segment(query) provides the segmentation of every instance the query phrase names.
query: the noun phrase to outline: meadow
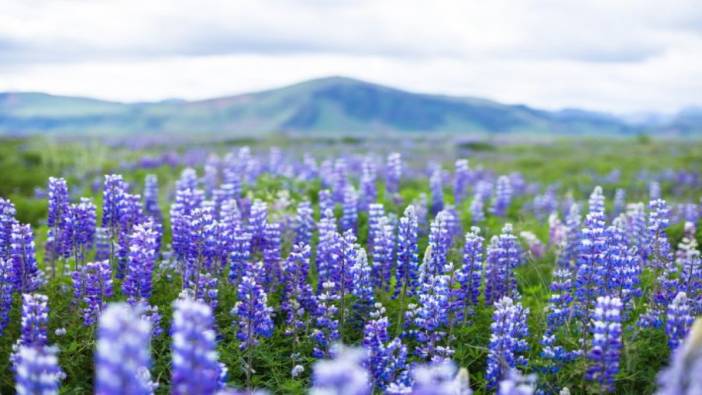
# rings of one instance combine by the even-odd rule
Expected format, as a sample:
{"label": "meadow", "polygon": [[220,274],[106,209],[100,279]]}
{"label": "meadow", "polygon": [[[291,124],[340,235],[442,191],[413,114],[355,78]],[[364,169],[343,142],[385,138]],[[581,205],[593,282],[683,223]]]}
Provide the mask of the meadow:
{"label": "meadow", "polygon": [[[0,393],[12,393],[26,369],[44,369],[44,385],[63,394],[162,393],[215,394],[258,389],[280,394],[466,393],[695,393],[695,371],[673,367],[679,376],[659,383],[659,373],[681,358],[699,358],[698,350],[684,340],[702,309],[702,268],[698,248],[702,210],[702,142],[644,138],[598,139],[545,139],[532,141],[435,139],[279,138],[184,142],[17,139],[0,139],[0,218],[3,224],[0,316],[7,315],[0,339]],[[26,350],[57,356],[61,374],[51,374],[50,358],[41,360]],[[116,391],[115,384],[143,380],[142,387]],[[42,318],[39,294],[48,297],[48,316]],[[122,335],[131,331],[142,343],[128,345]],[[114,362],[99,350],[121,356]]]}

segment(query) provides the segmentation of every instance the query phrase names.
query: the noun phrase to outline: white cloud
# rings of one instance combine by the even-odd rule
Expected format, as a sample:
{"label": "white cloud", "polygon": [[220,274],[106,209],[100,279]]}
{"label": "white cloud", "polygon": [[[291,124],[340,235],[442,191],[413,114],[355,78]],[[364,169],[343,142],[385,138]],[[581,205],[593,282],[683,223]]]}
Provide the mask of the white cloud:
{"label": "white cloud", "polygon": [[687,105],[699,104],[702,76],[702,9],[692,1],[673,1],[662,9],[660,4],[629,0],[572,2],[551,0],[511,1],[454,1],[420,2],[392,0],[334,1],[214,1],[157,0],[141,1],[14,0],[4,5],[0,17],[0,90],[34,90],[126,100],[151,100],[171,97],[202,98],[272,87],[325,75],[346,75],[424,92],[487,97],[508,102],[520,102],[550,108],[573,106],[622,112],[646,110],[673,111]]}

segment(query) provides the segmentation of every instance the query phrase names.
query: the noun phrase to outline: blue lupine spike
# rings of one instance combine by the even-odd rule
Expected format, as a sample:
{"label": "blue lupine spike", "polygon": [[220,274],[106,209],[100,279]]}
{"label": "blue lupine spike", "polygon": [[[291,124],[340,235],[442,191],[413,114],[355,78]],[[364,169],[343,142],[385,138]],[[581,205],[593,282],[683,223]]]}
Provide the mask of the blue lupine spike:
{"label": "blue lupine spike", "polygon": [[43,272],[39,269],[36,261],[35,244],[32,230],[29,224],[24,225],[17,223],[12,226],[11,243],[12,281],[15,291],[22,293],[35,292],[44,282]]}
{"label": "blue lupine spike", "polygon": [[387,161],[386,174],[386,188],[388,195],[393,196],[399,194],[399,186],[403,173],[402,158],[400,153],[395,152],[388,155]]}
{"label": "blue lupine spike", "polygon": [[312,240],[312,235],[316,227],[314,216],[314,212],[310,202],[308,201],[299,202],[295,219],[295,243],[298,244],[300,243],[310,245]]}
{"label": "blue lupine spike", "polygon": [[157,256],[157,233],[154,231],[152,222],[148,222],[134,226],[133,232],[130,236],[129,251],[129,259],[122,288],[129,302],[133,304],[144,298],[150,298],[152,292],[153,272]]}
{"label": "blue lupine spike", "polygon": [[308,282],[309,270],[309,263],[311,250],[309,246],[305,244],[296,244],[283,264],[283,291],[280,308],[286,320],[286,335],[300,336],[306,328],[306,316],[314,312],[315,304],[312,289]]}
{"label": "blue lupine spike", "polygon": [[387,217],[384,216],[379,219],[372,244],[373,248],[373,279],[374,287],[378,288],[389,289],[394,253],[394,234],[392,225],[388,221]]}
{"label": "blue lupine spike", "polygon": [[273,323],[271,318],[272,310],[267,304],[267,295],[263,288],[252,275],[263,270],[263,264],[260,262],[254,265],[254,272],[243,276],[239,283],[237,292],[238,298],[237,302],[231,312],[236,318],[238,328],[237,333],[237,337],[240,342],[239,347],[242,351],[258,345],[260,336],[267,338],[273,335]]}
{"label": "blue lupine spike", "polygon": [[566,219],[565,228],[566,226],[565,243],[560,254],[559,254],[557,262],[560,268],[572,270],[576,269],[579,254],[581,237],[581,218],[579,206],[575,203],[570,206]]}
{"label": "blue lupine spike", "polygon": [[101,316],[99,321],[97,345],[95,356],[95,395],[152,395],[157,384],[152,381],[149,370],[151,366],[151,322],[141,317],[140,306],[135,307],[122,303],[116,303],[108,306]]}
{"label": "blue lupine spike", "polygon": [[416,338],[420,346],[415,350],[421,358],[435,362],[450,358],[454,350],[441,344],[446,336],[446,330],[449,323],[450,301],[450,291],[449,276],[441,274],[432,275],[430,274],[425,277],[417,294],[418,302],[417,308],[412,312],[414,325],[417,329]]}
{"label": "blue lupine spike", "polygon": [[336,291],[337,287],[333,281],[327,281],[322,284],[321,292],[317,297],[317,311],[315,312],[316,320],[315,328],[311,335],[315,345],[312,353],[314,357],[319,358],[329,357],[331,345],[340,339],[338,314],[339,310],[336,305],[340,298]]}
{"label": "blue lupine spike", "polygon": [[376,178],[377,176],[376,167],[371,157],[366,157],[362,164],[362,171],[360,179],[360,193],[358,197],[359,201],[359,209],[363,212],[367,212],[370,204],[376,201],[378,196],[376,185]]}
{"label": "blue lupine spike", "polygon": [[407,369],[407,348],[402,343],[400,339],[395,339],[391,341],[388,333],[389,323],[385,310],[381,304],[375,303],[375,309],[370,315],[370,320],[366,323],[363,333],[363,345],[368,353],[368,358],[367,362],[369,370],[371,374],[374,387],[380,390],[384,390],[389,385],[397,381]]}
{"label": "blue lupine spike", "polygon": [[352,185],[346,185],[343,195],[341,226],[341,230],[344,231],[350,230],[356,233],[358,213],[358,195]]}
{"label": "blue lupine spike", "polygon": [[13,368],[15,375],[15,390],[17,394],[31,394],[54,395],[59,393],[60,383],[65,378],[65,374],[61,369],[58,362],[58,348],[47,346],[20,346],[16,353],[15,364]]}
{"label": "blue lupine spike", "polygon": [[471,171],[469,165],[468,159],[458,159],[455,163],[454,186],[454,197],[455,205],[458,206],[460,205],[466,196],[467,190],[471,181]]}
{"label": "blue lupine spike", "polygon": [[621,335],[622,337],[621,319],[622,301],[616,297],[602,296],[597,299],[592,315],[592,322],[590,326],[590,330],[593,337],[588,354],[588,358],[591,364],[586,373],[586,379],[598,383],[602,391],[609,392],[614,391],[614,379],[619,370],[619,362],[622,346]]}
{"label": "blue lupine spike", "polygon": [[495,195],[492,203],[491,210],[492,213],[497,216],[505,216],[510,205],[512,200],[513,190],[509,176],[503,176],[498,177],[495,189]]}
{"label": "blue lupine spike", "polygon": [[414,205],[410,205],[404,210],[404,215],[400,220],[398,228],[397,241],[396,287],[395,292],[393,296],[396,297],[401,294],[404,296],[413,296],[418,285],[419,257],[418,248],[419,226]]}
{"label": "blue lupine spike", "polygon": [[209,305],[196,301],[187,295],[175,301],[171,334],[172,338],[172,365],[171,394],[213,394],[225,385],[226,367],[218,361],[216,346],[213,315]]}
{"label": "blue lupine spike", "polygon": [[12,229],[13,226],[16,221],[15,217],[16,213],[16,209],[11,201],[0,197],[0,259],[8,261],[11,259],[12,249],[11,245]]}
{"label": "blue lupine spike", "polygon": [[443,174],[442,170],[440,166],[436,166],[436,167],[432,172],[429,180],[430,184],[431,196],[431,213],[436,214],[444,209],[443,182]]}
{"label": "blue lupine spike", "polygon": [[486,303],[493,303],[505,296],[516,296],[516,280],[514,274],[514,270],[523,263],[523,253],[516,237],[512,232],[512,224],[505,224],[500,235],[493,236],[487,249],[485,277],[486,284],[485,291],[485,295]]}
{"label": "blue lupine spike", "polygon": [[679,292],[668,307],[667,312],[667,317],[665,330],[668,337],[668,344],[671,352],[674,352],[682,342],[689,330],[694,319],[690,313],[690,304],[687,296],[685,292]]}
{"label": "blue lupine spike", "polygon": [[477,224],[483,222],[485,219],[483,198],[480,194],[476,192],[473,197],[470,206],[469,210],[471,214],[471,220],[472,224]]}
{"label": "blue lupine spike", "polygon": [[495,303],[495,309],[491,326],[491,335],[488,352],[486,378],[489,389],[496,389],[500,381],[507,377],[508,369],[527,365],[527,359],[523,356],[528,350],[526,339],[528,335],[527,318],[529,310],[522,307],[519,303],[514,303],[510,297],[504,297]]}
{"label": "blue lupine spike", "polygon": [[364,367],[365,353],[359,349],[346,349],[338,347],[332,355],[333,359],[329,360],[321,360],[316,362],[313,367],[312,380],[312,386],[310,390],[310,395],[338,394],[353,395],[371,395],[370,375]]}
{"label": "blue lupine spike", "polygon": [[484,239],[480,234],[480,229],[476,227],[472,227],[470,231],[466,233],[463,254],[463,264],[460,268],[456,270],[455,276],[460,288],[454,291],[457,292],[457,319],[465,321],[472,312],[472,309],[478,304],[482,280],[483,262],[483,251]]}
{"label": "blue lupine spike", "polygon": [[14,288],[13,287],[13,272],[11,259],[0,258],[0,337],[3,333],[10,321],[9,315],[12,308]]}

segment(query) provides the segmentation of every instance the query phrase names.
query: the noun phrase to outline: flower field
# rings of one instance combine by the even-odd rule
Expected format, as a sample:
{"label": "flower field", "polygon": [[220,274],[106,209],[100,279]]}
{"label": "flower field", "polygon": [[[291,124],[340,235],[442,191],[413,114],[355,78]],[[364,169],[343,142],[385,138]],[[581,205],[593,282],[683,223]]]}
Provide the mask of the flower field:
{"label": "flower field", "polygon": [[702,145],[696,142],[630,140],[577,140],[494,143],[415,139],[388,141],[280,138],[268,140],[235,140],[218,143],[54,141],[42,139],[6,139],[0,146],[0,392],[27,394],[237,394],[241,393],[322,394],[538,394],[622,393],[702,394],[702,324],[693,323],[702,312],[702,262],[699,252],[702,186]]}

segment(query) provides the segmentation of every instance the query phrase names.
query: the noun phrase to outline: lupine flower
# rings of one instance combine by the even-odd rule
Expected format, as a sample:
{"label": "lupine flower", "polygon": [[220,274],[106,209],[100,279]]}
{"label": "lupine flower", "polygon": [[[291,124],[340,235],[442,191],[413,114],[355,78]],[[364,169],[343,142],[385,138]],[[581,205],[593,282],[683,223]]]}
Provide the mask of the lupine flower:
{"label": "lupine flower", "polygon": [[12,262],[8,259],[0,258],[0,336],[3,334],[5,329],[9,323],[9,315],[12,307],[13,299],[13,285]]}
{"label": "lupine flower", "polygon": [[385,217],[385,213],[384,206],[380,203],[371,203],[369,207],[368,219],[367,226],[368,231],[367,238],[367,247],[371,252],[374,244],[372,244],[376,237],[376,233],[381,231],[380,222],[381,218]]}
{"label": "lupine flower", "polygon": [[280,246],[281,242],[281,232],[279,223],[267,223],[264,232],[263,258],[265,283],[269,289],[273,289],[279,280],[281,270],[280,266],[281,256]]}
{"label": "lupine flower", "polygon": [[428,274],[442,273],[442,270],[445,268],[449,249],[451,248],[452,240],[450,226],[449,213],[441,210],[432,223],[429,236],[429,245],[431,249],[429,260],[425,260],[428,264],[422,266],[421,270]]}
{"label": "lupine flower", "polygon": [[383,288],[387,290],[390,284],[390,279],[394,254],[394,234],[392,225],[388,221],[387,217],[384,216],[379,219],[378,228],[374,233],[373,244],[373,282],[375,287],[379,288]]}
{"label": "lupine flower", "polygon": [[329,355],[329,350],[332,344],[340,339],[339,325],[339,321],[337,317],[339,310],[335,304],[341,299],[335,291],[336,286],[333,282],[329,281],[322,284],[322,292],[317,296],[316,327],[312,333],[312,337],[316,344],[312,355],[317,358],[321,358]]}
{"label": "lupine flower", "polygon": [[306,314],[313,313],[314,303],[314,299],[311,287],[307,280],[309,272],[310,246],[303,244],[296,244],[283,264],[283,291],[280,308],[286,319],[286,335],[298,335],[302,333],[306,327],[305,318]]}
{"label": "lupine flower", "polygon": [[108,228],[113,231],[112,236],[115,237],[114,232],[119,225],[120,217],[120,210],[124,196],[127,192],[127,185],[124,181],[121,175],[116,175],[105,175],[103,195],[103,206],[102,227]]}
{"label": "lupine flower", "polygon": [[351,292],[357,299],[356,303],[359,313],[368,313],[368,309],[374,304],[375,299],[373,281],[372,266],[369,264],[365,250],[359,247],[357,254],[356,260],[352,267],[353,285]]}
{"label": "lupine flower", "polygon": [[253,204],[251,207],[251,213],[249,219],[249,227],[248,231],[251,235],[251,245],[252,251],[262,251],[265,241],[264,233],[268,219],[268,210],[267,205],[265,202],[258,200],[254,200]]}
{"label": "lupine flower", "polygon": [[0,196],[0,258],[8,261],[11,259],[12,249],[11,244],[12,230],[13,226],[16,222],[15,216],[17,211],[11,201],[4,199]]}
{"label": "lupine flower", "polygon": [[457,318],[466,320],[471,313],[470,309],[478,304],[482,279],[483,251],[484,238],[480,234],[480,229],[476,227],[472,227],[470,231],[466,233],[463,254],[463,264],[455,273],[456,280],[459,284],[459,288],[457,292],[458,311],[459,313]]}
{"label": "lupine flower", "polygon": [[347,185],[344,191],[343,196],[341,226],[342,231],[350,230],[356,232],[358,212],[358,195],[352,185]]}
{"label": "lupine flower", "polygon": [[70,205],[67,220],[65,234],[64,236],[67,244],[65,250],[68,254],[72,253],[76,260],[76,265],[84,260],[87,251],[91,249],[95,240],[96,224],[96,207],[89,198],[81,198],[80,203]]}
{"label": "lupine flower", "polygon": [[468,160],[466,159],[458,159],[455,163],[454,188],[454,198],[456,206],[460,205],[465,197],[469,184],[471,180],[471,173]]}
{"label": "lupine flower", "polygon": [[309,201],[304,201],[299,203],[295,220],[295,244],[301,244],[310,245],[312,238],[312,234],[316,226],[313,215],[314,211]]}
{"label": "lupine flower", "polygon": [[606,266],[605,257],[605,252],[607,245],[607,240],[605,228],[604,203],[600,188],[596,187],[590,198],[590,212],[587,216],[582,230],[580,243],[579,257],[577,262],[576,279],[576,290],[575,294],[579,309],[578,312],[585,318],[593,303],[595,296],[599,294],[599,288],[597,271]]}
{"label": "lupine flower", "polygon": [[[272,310],[267,304],[267,295],[260,284],[256,282],[255,278],[250,275],[244,275],[239,283],[237,292],[238,298],[237,302],[231,312],[235,316],[238,325],[237,338],[240,342],[239,347],[242,350],[246,350],[259,344],[258,338],[263,337],[267,338],[273,335],[273,323],[271,318]],[[258,272],[262,270],[262,263],[256,264]]]}
{"label": "lupine flower", "polygon": [[49,311],[48,304],[48,296],[40,294],[22,294],[21,334],[17,344],[24,346],[44,346],[48,344],[47,332],[48,330],[48,315]]}
{"label": "lupine flower", "polygon": [[151,323],[140,317],[139,307],[133,307],[123,303],[117,303],[109,306],[101,316],[99,321],[98,336],[95,359],[95,395],[112,395],[116,394],[131,395],[153,394],[155,388],[157,384],[152,381],[149,370],[151,366],[150,346],[151,328]]}
{"label": "lupine flower", "polygon": [[454,351],[450,348],[440,344],[446,335],[445,331],[449,323],[450,301],[449,275],[436,274],[427,276],[422,283],[421,287],[417,294],[418,304],[413,312],[414,324],[417,329],[416,335],[419,346],[416,350],[419,356],[426,360],[437,362],[450,357]]}
{"label": "lupine flower", "polygon": [[646,214],[643,203],[638,203],[634,204],[628,204],[626,216],[627,224],[627,232],[629,236],[629,242],[632,247],[636,248],[641,259],[645,261],[648,259],[650,244],[650,235],[647,226]]}
{"label": "lupine flower", "polygon": [[30,225],[24,225],[16,223],[12,226],[11,243],[12,277],[14,288],[18,293],[28,293],[36,290],[44,283],[43,274],[37,264],[35,256],[35,245],[32,230]]}
{"label": "lupine flower", "polygon": [[[50,177],[48,185],[48,213],[47,224],[49,228],[46,245],[47,258],[52,262],[55,258],[68,257],[71,251],[70,235],[65,234],[70,230],[67,226],[70,221],[68,188],[65,179]],[[56,270],[53,266],[51,270]]]}
{"label": "lupine flower", "polygon": [[500,381],[504,379],[511,368],[515,368],[526,365],[527,361],[523,355],[528,349],[526,338],[528,334],[527,321],[528,309],[524,309],[519,303],[514,303],[510,297],[504,297],[494,304],[496,305],[491,326],[491,336],[489,346],[486,377],[488,388],[495,389]]}
{"label": "lupine flower", "polygon": [[396,152],[395,152],[388,155],[387,161],[386,176],[386,189],[389,195],[395,195],[399,193],[399,185],[402,175],[403,170],[401,154]]}
{"label": "lupine flower", "polygon": [[516,237],[512,232],[512,224],[507,224],[502,228],[502,233],[498,236],[493,236],[487,249],[486,266],[486,282],[485,295],[487,303],[493,303],[505,296],[512,296],[516,294],[516,280],[514,276],[514,270],[522,264],[522,252]]}
{"label": "lupine flower", "polygon": [[72,274],[75,295],[79,298],[78,302],[84,302],[83,313],[84,325],[89,326],[97,322],[99,316],[106,304],[106,299],[112,297],[113,293],[112,270],[108,260],[93,262],[88,263]]}
{"label": "lupine flower", "polygon": [[172,333],[172,357],[173,361],[171,387],[171,394],[213,394],[224,385],[224,378],[227,369],[218,360],[215,337],[213,315],[208,305],[194,300],[187,295],[175,301],[174,306]]}
{"label": "lupine flower", "polygon": [[565,237],[565,241],[557,260],[559,267],[566,269],[572,270],[576,269],[579,255],[581,236],[581,232],[580,228],[581,224],[581,219],[579,207],[577,204],[572,204],[569,209],[565,224],[566,230]]}
{"label": "lupine flower", "polygon": [[697,319],[683,344],[671,353],[671,361],[669,366],[659,373],[658,379],[659,387],[656,395],[694,395],[702,393],[702,348],[700,348],[700,341],[702,334],[702,319]]}
{"label": "lupine flower", "polygon": [[324,214],[328,210],[334,211],[335,205],[332,195],[331,191],[327,189],[319,190],[319,194],[318,198],[319,202],[320,213]]}
{"label": "lupine flower", "polygon": [[650,202],[649,207],[649,217],[648,226],[650,237],[650,245],[648,249],[649,264],[655,269],[663,269],[672,263],[673,259],[671,249],[665,230],[669,224],[669,208],[667,204],[664,200],[658,199]]}
{"label": "lupine flower", "polygon": [[593,337],[591,347],[588,353],[588,358],[591,364],[586,373],[586,379],[599,383],[601,390],[605,392],[610,392],[614,390],[614,379],[619,370],[619,361],[622,347],[621,336],[621,316],[622,302],[618,297],[600,296],[597,300],[592,316],[591,331]]}
{"label": "lupine flower", "polygon": [[491,207],[491,211],[494,215],[499,216],[505,216],[508,208],[511,203],[513,192],[512,186],[509,177],[503,175],[498,178],[495,190],[495,196]]}
{"label": "lupine flower", "polygon": [[341,203],[343,200],[343,195],[347,185],[348,185],[348,167],[346,162],[344,158],[337,158],[334,163],[333,174],[333,181],[332,188],[333,198],[335,203]]}
{"label": "lupine flower", "polygon": [[396,287],[394,297],[401,295],[413,296],[418,284],[417,280],[419,267],[418,244],[418,220],[415,211],[414,205],[409,205],[404,212],[404,216],[400,219],[398,228],[397,239]]}
{"label": "lupine flower", "polygon": [[477,224],[485,220],[484,208],[483,197],[479,193],[475,193],[471,202],[469,210],[471,214],[471,220],[473,224]]}
{"label": "lupine flower", "polygon": [[412,379],[412,386],[401,383],[396,383],[389,387],[386,393],[392,395],[410,394],[413,395],[471,395],[472,392],[469,386],[469,377],[466,368],[458,370],[453,362],[448,360],[437,364],[425,364],[415,365],[412,369],[411,373]]}
{"label": "lupine flower", "polygon": [[362,164],[362,172],[360,180],[360,193],[358,197],[359,199],[359,207],[361,211],[368,211],[369,205],[377,200],[376,175],[376,168],[374,163],[370,157],[366,157]]}
{"label": "lupine flower", "polygon": [[244,276],[251,254],[251,234],[245,231],[245,230],[241,225],[237,225],[234,230],[233,234],[232,249],[229,262],[229,277],[230,283],[235,284]]}
{"label": "lupine flower", "polygon": [[537,237],[533,232],[527,231],[520,232],[520,236],[525,243],[527,244],[528,250],[531,256],[537,259],[543,257],[546,249],[544,245]]}
{"label": "lupine flower", "polygon": [[443,187],[442,181],[443,175],[442,170],[440,166],[436,166],[436,168],[432,171],[429,182],[430,182],[431,196],[431,213],[435,214],[443,210],[444,206]]}
{"label": "lupine flower", "polygon": [[321,360],[316,362],[313,367],[311,395],[343,394],[346,395],[371,395],[370,378],[368,372],[363,366],[365,354],[361,349],[350,349],[336,348],[331,360]]}
{"label": "lupine flower", "polygon": [[678,246],[678,250],[676,256],[676,263],[680,268],[680,287],[686,294],[689,298],[694,315],[698,315],[702,310],[702,261],[700,258],[700,253],[697,247],[697,243],[694,236],[684,237]]}
{"label": "lupine flower", "polygon": [[119,217],[118,242],[117,259],[118,257],[117,274],[117,278],[123,278],[128,264],[130,251],[131,235],[134,226],[144,221],[143,213],[141,207],[141,199],[139,195],[124,194],[119,207]]}
{"label": "lupine flower", "polygon": [[389,322],[384,309],[381,304],[376,303],[375,310],[370,315],[370,319],[366,324],[364,330],[363,346],[368,351],[368,364],[369,370],[372,376],[374,387],[381,390],[385,389],[388,385],[400,379],[406,371],[407,348],[404,346],[399,338],[390,341],[388,332]]}
{"label": "lupine flower", "polygon": [[667,318],[665,330],[668,337],[668,343],[671,351],[675,351],[687,334],[693,321],[693,317],[690,313],[690,308],[689,301],[685,292],[679,292],[668,307],[667,314]]}
{"label": "lupine flower", "polygon": [[151,297],[154,264],[156,259],[157,239],[156,233],[153,229],[153,222],[148,222],[140,225],[136,225],[130,239],[130,245],[129,260],[123,285],[123,292],[132,304],[143,298],[147,299]]}
{"label": "lupine flower", "polygon": [[145,177],[144,186],[144,211],[147,216],[151,217],[154,222],[159,223],[162,221],[162,214],[159,205],[159,188],[157,175],[150,174]]}
{"label": "lupine flower", "polygon": [[47,346],[26,346],[22,345],[17,349],[14,369],[16,383],[15,390],[18,395],[31,395],[35,394],[50,395],[59,394],[60,383],[66,376],[58,365],[58,348]]}
{"label": "lupine flower", "polygon": [[556,344],[556,332],[567,323],[571,316],[572,311],[573,291],[572,273],[567,269],[558,268],[554,271],[553,278],[550,288],[551,292],[546,309],[546,330],[541,340],[542,350],[541,354],[542,358],[546,360],[547,372],[554,373],[558,371],[563,363],[570,362],[580,355],[580,350],[567,350],[564,346]]}

